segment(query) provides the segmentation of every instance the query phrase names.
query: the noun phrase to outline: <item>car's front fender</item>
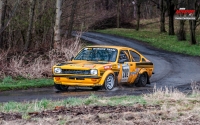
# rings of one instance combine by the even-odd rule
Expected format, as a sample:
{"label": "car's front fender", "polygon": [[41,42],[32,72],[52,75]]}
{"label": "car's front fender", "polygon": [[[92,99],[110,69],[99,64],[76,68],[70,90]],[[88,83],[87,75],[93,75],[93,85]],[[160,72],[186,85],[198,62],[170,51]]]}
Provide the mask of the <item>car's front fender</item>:
{"label": "car's front fender", "polygon": [[99,83],[101,85],[103,85],[107,76],[110,74],[113,74],[111,75],[115,76],[113,71],[112,70],[109,70],[105,71]]}

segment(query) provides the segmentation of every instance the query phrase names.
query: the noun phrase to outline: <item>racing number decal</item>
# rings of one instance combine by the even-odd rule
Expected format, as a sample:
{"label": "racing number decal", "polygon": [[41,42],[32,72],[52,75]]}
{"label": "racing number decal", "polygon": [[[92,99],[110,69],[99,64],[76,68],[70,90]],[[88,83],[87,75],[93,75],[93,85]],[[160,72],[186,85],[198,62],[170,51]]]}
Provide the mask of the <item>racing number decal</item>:
{"label": "racing number decal", "polygon": [[122,78],[128,78],[129,72],[129,67],[123,67],[122,72],[123,70],[122,74]]}
{"label": "racing number decal", "polygon": [[129,65],[122,65],[122,77],[121,82],[127,82],[129,77],[129,72],[130,68]]}

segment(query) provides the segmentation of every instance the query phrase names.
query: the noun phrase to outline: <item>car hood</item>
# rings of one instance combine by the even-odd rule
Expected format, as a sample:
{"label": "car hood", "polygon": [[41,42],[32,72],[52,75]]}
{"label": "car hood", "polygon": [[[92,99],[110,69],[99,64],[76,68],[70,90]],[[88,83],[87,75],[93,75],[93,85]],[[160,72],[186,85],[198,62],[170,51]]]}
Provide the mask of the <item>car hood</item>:
{"label": "car hood", "polygon": [[54,67],[61,67],[63,69],[98,69],[98,68],[111,64],[108,62],[94,61],[68,61],[70,62],[66,62],[55,65]]}

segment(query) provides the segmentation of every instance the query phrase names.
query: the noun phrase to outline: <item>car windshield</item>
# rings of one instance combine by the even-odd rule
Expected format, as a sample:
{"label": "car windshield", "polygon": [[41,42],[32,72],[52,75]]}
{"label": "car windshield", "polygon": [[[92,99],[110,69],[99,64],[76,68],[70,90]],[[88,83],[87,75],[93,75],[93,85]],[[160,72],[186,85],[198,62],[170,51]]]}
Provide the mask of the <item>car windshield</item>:
{"label": "car windshield", "polygon": [[80,60],[95,61],[103,61],[114,62],[116,61],[117,53],[118,52],[117,49],[109,48],[98,48],[94,47],[96,48],[87,48],[81,49],[83,50],[79,53],[78,54],[74,59],[75,60]]}

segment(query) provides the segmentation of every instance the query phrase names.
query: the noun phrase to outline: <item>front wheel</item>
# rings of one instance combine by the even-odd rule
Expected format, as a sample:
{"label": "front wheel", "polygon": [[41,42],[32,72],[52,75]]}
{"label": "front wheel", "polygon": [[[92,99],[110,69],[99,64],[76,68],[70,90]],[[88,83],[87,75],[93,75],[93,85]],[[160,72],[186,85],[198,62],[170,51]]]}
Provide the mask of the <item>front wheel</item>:
{"label": "front wheel", "polygon": [[135,85],[137,87],[145,87],[148,81],[148,78],[147,73],[142,73],[144,74],[141,74],[138,81]]}
{"label": "front wheel", "polygon": [[113,75],[111,74],[109,74],[106,78],[104,84],[104,88],[107,90],[112,90],[115,86],[115,80]]}
{"label": "front wheel", "polygon": [[54,83],[54,87],[58,90],[60,91],[64,91],[68,90],[68,88],[69,86],[57,84]]}

